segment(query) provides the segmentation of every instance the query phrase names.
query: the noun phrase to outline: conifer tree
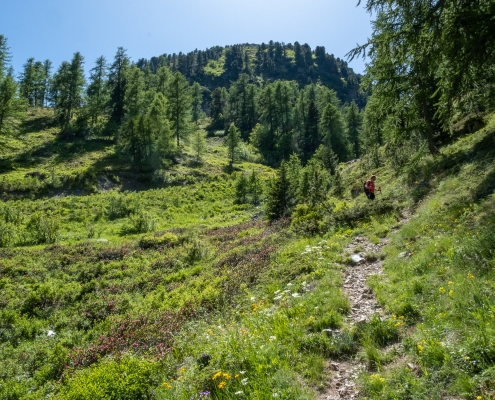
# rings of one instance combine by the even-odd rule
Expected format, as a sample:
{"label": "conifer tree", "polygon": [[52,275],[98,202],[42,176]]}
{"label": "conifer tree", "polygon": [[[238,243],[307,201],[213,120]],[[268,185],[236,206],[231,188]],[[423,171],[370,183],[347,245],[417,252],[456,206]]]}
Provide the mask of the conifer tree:
{"label": "conifer tree", "polygon": [[249,178],[249,193],[251,197],[251,203],[256,206],[259,205],[261,198],[262,190],[262,186],[261,181],[259,177],[259,175],[253,168],[253,170]]}
{"label": "conifer tree", "polygon": [[351,143],[353,151],[353,155],[356,159],[360,157],[360,135],[362,120],[359,110],[354,100],[350,104],[347,108],[346,106],[345,115],[345,121],[347,133],[348,138]]}
{"label": "conifer tree", "polygon": [[125,114],[124,103],[125,93],[127,81],[127,70],[130,64],[130,60],[126,54],[126,50],[121,47],[119,47],[115,56],[114,61],[110,68],[108,83],[110,95],[109,105],[110,113],[109,121],[110,125],[109,127],[111,131],[114,131],[123,123]]}
{"label": "conifer tree", "polygon": [[303,160],[309,160],[318,147],[321,141],[318,128],[319,116],[318,110],[315,101],[313,99],[309,100],[306,120],[303,128],[302,137],[300,140],[300,145]]}
{"label": "conifer tree", "polygon": [[286,161],[282,161],[274,179],[269,183],[266,204],[266,210],[268,217],[272,221],[281,217],[287,216],[291,213],[295,203],[295,194],[292,189],[288,177],[288,170]]}
{"label": "conifer tree", "polygon": [[96,60],[95,65],[90,72],[89,84],[87,89],[88,105],[88,113],[91,120],[91,124],[95,126],[101,117],[106,114],[106,110],[109,100],[109,95],[107,82],[108,68],[105,57],[101,56]]}
{"label": "conifer tree", "polygon": [[190,131],[189,125],[191,104],[191,98],[189,85],[184,76],[179,72],[175,72],[170,81],[168,90],[169,110],[169,119],[171,124],[171,128],[175,135],[177,147],[180,148],[180,139],[186,139]]}
{"label": "conifer tree", "polygon": [[55,108],[57,117],[62,128],[67,129],[74,115],[83,105],[84,87],[85,83],[83,66],[84,60],[80,53],[76,52],[71,62],[72,63],[64,62],[61,64],[54,80],[55,102]]}
{"label": "conifer tree", "polygon": [[168,92],[169,82],[171,78],[172,74],[170,70],[167,66],[161,66],[157,71],[156,76],[157,74],[157,85],[156,90],[166,97],[168,96]]}
{"label": "conifer tree", "polygon": [[155,160],[153,163],[155,167],[161,164],[163,159],[170,157],[175,150],[175,144],[173,139],[173,135],[170,129],[170,124],[168,120],[168,102],[161,92],[156,92],[148,114],[152,131],[152,135],[156,150],[156,155]]}
{"label": "conifer tree", "polygon": [[43,78],[41,94],[41,106],[44,107],[48,105],[50,88],[51,83],[52,79],[51,74],[52,66],[52,62],[48,59],[43,62]]}
{"label": "conifer tree", "polygon": [[198,82],[194,82],[191,88],[192,102],[192,120],[197,126],[198,122],[198,121],[202,114],[203,92],[201,86]]}
{"label": "conifer tree", "polygon": [[240,133],[236,126],[232,123],[229,128],[228,133],[226,137],[225,144],[227,146],[227,150],[229,162],[229,165],[232,167],[236,159],[239,145],[240,145],[241,139]]}
{"label": "conifer tree", "polygon": [[225,119],[227,99],[227,90],[223,87],[217,87],[211,94],[211,99],[209,109],[210,116],[211,122],[207,129],[211,131],[220,130],[226,129],[225,128],[226,119]]}
{"label": "conifer tree", "polygon": [[25,116],[27,105],[27,100],[18,97],[18,85],[10,74],[0,80],[0,135],[11,133],[19,122]]}
{"label": "conifer tree", "polygon": [[249,184],[248,180],[245,175],[241,173],[235,184],[235,203],[238,204],[244,204],[248,203],[248,198]]}
{"label": "conifer tree", "polygon": [[11,55],[10,50],[7,43],[7,39],[4,35],[0,34],[0,83],[7,74],[8,64],[10,63],[11,59]]}
{"label": "conifer tree", "polygon": [[337,155],[340,161],[344,161],[347,160],[348,154],[348,149],[349,145],[345,129],[342,113],[334,103],[328,103],[324,109],[321,120],[321,130],[324,137],[324,143],[329,148]]}
{"label": "conifer tree", "polygon": [[127,118],[133,118],[139,115],[145,115],[145,87],[144,74],[137,66],[133,65],[128,69],[126,79],[126,89],[124,97],[124,111]]}
{"label": "conifer tree", "polygon": [[195,129],[192,140],[192,148],[196,158],[196,162],[201,162],[202,157],[206,150],[206,142],[203,133],[200,129]]}
{"label": "conifer tree", "polygon": [[20,82],[20,92],[22,97],[28,100],[29,106],[34,107],[35,105],[35,89],[36,79],[35,60],[31,56],[23,66],[23,71],[19,78]]}

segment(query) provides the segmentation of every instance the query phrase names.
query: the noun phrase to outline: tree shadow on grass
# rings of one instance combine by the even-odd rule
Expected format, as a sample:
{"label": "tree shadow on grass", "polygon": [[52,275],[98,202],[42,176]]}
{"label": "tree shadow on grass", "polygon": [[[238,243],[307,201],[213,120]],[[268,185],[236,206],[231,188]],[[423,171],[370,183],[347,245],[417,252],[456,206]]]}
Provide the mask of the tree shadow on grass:
{"label": "tree shadow on grass", "polygon": [[13,170],[17,166],[21,165],[29,168],[39,166],[48,159],[52,157],[55,164],[61,164],[70,162],[89,153],[103,150],[114,145],[113,140],[99,139],[83,140],[81,139],[69,141],[56,138],[54,140],[46,142],[42,145],[34,148],[29,149],[13,157],[0,160],[0,173],[5,173]]}

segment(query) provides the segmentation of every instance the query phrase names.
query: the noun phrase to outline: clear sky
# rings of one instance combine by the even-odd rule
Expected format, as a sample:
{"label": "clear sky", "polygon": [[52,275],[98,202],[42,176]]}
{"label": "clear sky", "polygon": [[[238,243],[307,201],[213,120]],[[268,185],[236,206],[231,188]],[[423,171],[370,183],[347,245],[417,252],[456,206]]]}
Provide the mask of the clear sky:
{"label": "clear sky", "polygon": [[[13,56],[12,63],[16,73],[20,72],[27,59],[33,56],[37,61],[52,60],[55,71],[62,61],[70,61],[74,52],[79,51],[85,58],[86,70],[90,69],[98,56],[103,55],[111,62],[118,46],[124,47],[133,61],[154,56],[203,49],[217,45],[221,46],[242,43],[267,43],[271,40],[288,43],[308,43],[313,50],[317,45],[325,46],[327,52],[341,58],[358,43],[364,43],[371,33],[370,18],[362,6],[356,7],[357,0],[186,0],[178,1],[164,0],[4,0],[0,10],[0,33],[6,36]],[[363,73],[364,61],[360,59],[349,64],[356,72]]]}

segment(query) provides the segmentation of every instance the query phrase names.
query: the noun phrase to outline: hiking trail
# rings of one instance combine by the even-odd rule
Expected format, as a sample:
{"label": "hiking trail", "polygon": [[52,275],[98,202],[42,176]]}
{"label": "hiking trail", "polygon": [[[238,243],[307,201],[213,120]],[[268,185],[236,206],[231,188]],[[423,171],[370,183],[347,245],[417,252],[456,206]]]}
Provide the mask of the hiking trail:
{"label": "hiking trail", "polygon": [[[351,325],[370,320],[374,314],[378,313],[381,317],[386,317],[385,313],[372,291],[366,284],[370,276],[383,274],[383,261],[377,256],[381,250],[389,241],[388,237],[381,239],[378,244],[372,244],[366,237],[358,236],[344,249],[344,253],[350,254],[353,263],[346,265],[343,275],[343,292],[349,298],[351,305],[351,311],[346,318],[346,323]],[[327,367],[330,373],[329,380],[326,389],[318,395],[318,400],[346,400],[359,398],[359,391],[356,383],[359,376],[367,367],[357,354],[348,359],[328,360]],[[411,216],[409,213],[403,213],[397,224],[390,231],[397,232],[401,226],[409,220]],[[338,334],[338,330],[327,330],[331,335]]]}

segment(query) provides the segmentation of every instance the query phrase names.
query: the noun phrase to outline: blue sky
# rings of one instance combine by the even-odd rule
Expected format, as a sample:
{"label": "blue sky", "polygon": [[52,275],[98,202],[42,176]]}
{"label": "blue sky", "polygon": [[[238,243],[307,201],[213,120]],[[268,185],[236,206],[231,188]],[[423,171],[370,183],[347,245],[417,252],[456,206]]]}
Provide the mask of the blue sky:
{"label": "blue sky", "polygon": [[[87,71],[91,68],[96,58],[103,55],[111,62],[118,46],[124,47],[133,61],[166,53],[186,52],[221,45],[275,41],[308,43],[313,49],[318,45],[325,46],[327,52],[341,58],[358,43],[364,43],[371,33],[370,17],[362,6],[356,7],[357,0],[184,0],[180,1],[162,0],[7,0],[2,3],[0,18],[0,33],[6,36],[13,56],[12,63],[16,72],[20,72],[27,58],[32,57],[40,61],[50,58],[56,70],[62,61],[70,60],[74,52],[79,51],[85,58]],[[364,72],[364,60],[358,59],[349,64],[357,72]]]}

